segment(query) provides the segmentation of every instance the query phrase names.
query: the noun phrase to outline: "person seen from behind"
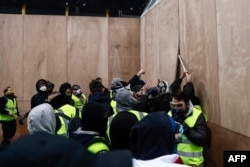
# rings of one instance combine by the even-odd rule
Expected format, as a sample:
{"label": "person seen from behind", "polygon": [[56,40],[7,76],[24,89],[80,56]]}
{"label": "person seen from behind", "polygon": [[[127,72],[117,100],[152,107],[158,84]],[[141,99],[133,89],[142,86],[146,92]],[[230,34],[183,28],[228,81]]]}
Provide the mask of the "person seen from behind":
{"label": "person seen from behind", "polygon": [[55,113],[53,108],[50,104],[46,103],[44,103],[35,107],[31,110],[27,119],[27,124],[28,130],[30,134],[41,133],[46,133],[55,135],[56,131],[56,118]]}
{"label": "person seen from behind", "polygon": [[78,130],[74,132],[71,138],[71,139],[75,140],[79,142],[85,147],[87,148],[87,150],[94,154],[100,154],[104,153],[109,152],[110,148],[110,146],[108,142],[106,134],[107,126],[107,121],[108,119],[107,114],[108,114],[104,106],[99,103],[95,102],[88,102],[85,106],[82,111],[82,127],[78,128]]}

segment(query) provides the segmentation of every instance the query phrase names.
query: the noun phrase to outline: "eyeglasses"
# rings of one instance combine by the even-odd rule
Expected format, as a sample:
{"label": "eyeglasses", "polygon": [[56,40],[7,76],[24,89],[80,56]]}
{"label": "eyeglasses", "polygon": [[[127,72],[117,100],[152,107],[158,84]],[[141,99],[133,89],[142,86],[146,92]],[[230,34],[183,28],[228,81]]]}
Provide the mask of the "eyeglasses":
{"label": "eyeglasses", "polygon": [[185,103],[183,102],[174,103],[170,102],[170,107],[173,108],[183,108],[185,105]]}

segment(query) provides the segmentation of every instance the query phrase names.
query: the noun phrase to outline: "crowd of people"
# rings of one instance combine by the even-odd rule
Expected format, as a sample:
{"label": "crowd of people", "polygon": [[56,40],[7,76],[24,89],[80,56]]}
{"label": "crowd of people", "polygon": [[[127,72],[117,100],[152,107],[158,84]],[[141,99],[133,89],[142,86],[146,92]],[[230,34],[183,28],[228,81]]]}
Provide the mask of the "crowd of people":
{"label": "crowd of people", "polygon": [[[104,86],[100,77],[94,79],[89,82],[90,95],[84,94],[78,84],[71,85],[70,83],[66,82],[60,85],[59,91],[54,91],[54,84],[46,79],[39,79],[35,85],[37,92],[31,99],[31,110],[21,116],[19,114],[17,101],[13,90],[10,86],[3,90],[4,96],[0,98],[0,123],[2,124],[3,140],[0,149],[0,164],[4,164],[4,166],[76,166],[76,164],[82,164],[86,166],[118,166],[122,167],[181,166],[203,167],[204,163],[204,147],[209,143],[209,130],[207,126],[207,118],[202,109],[199,98],[196,96],[191,74],[185,72],[170,84],[166,81],[160,79],[156,85],[150,86],[140,77],[146,72],[142,69],[132,77],[128,82],[120,78],[113,78],[110,89]],[[22,125],[25,118],[27,121],[27,128],[30,133],[26,136],[20,138],[12,143],[11,138],[15,135],[16,129],[16,119]],[[77,116],[78,122],[73,125],[73,121]],[[185,78],[186,81],[181,89],[182,83]]]}

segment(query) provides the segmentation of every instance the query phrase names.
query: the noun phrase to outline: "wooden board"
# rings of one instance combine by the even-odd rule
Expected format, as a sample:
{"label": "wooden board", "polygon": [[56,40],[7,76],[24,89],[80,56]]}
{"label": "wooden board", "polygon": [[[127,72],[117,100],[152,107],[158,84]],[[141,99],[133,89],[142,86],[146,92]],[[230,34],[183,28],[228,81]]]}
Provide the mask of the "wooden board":
{"label": "wooden board", "polygon": [[140,47],[139,43],[140,39],[140,21],[139,19],[123,18],[109,18],[108,37],[108,57],[109,63],[108,67],[109,75],[109,81],[108,86],[110,89],[110,84],[113,78],[117,77],[121,78],[125,81],[127,81],[135,74],[140,70]]}
{"label": "wooden board", "polygon": [[178,50],[179,32],[179,26],[178,21],[179,23],[178,12],[178,1],[161,1],[159,5],[155,6],[155,8],[151,9],[141,20],[141,67],[146,69],[145,81],[151,86],[155,86],[157,83],[157,79],[166,80],[170,83],[174,81],[175,75],[175,69],[177,57]]}
{"label": "wooden board", "polygon": [[103,84],[107,86],[108,70],[108,44],[107,40],[108,30],[108,23],[107,18],[95,17],[71,17],[68,19],[67,34],[67,43],[68,53],[67,57],[68,65],[67,63],[68,69],[68,81],[73,84],[79,84],[82,88],[82,89],[85,94],[89,94],[89,82],[93,79],[100,77],[103,79]]}
{"label": "wooden board", "polygon": [[250,40],[250,27],[249,29],[250,21],[250,9],[249,11],[250,2],[249,0],[233,1],[234,0],[225,1],[221,1],[217,0],[216,3],[217,8],[218,42],[218,46],[219,68],[218,72],[220,77],[219,82],[220,97],[221,125],[225,127],[241,134],[246,135],[250,137],[250,112],[249,108],[250,100],[250,58],[249,54],[250,50],[249,44]]}
{"label": "wooden board", "polygon": [[24,75],[23,81],[24,85],[24,100],[31,100],[32,95],[36,93],[35,85],[36,81],[42,78],[47,79],[55,83],[55,90],[59,90],[59,85],[67,80],[67,63],[66,57],[67,53],[66,36],[66,17],[60,16],[56,16],[52,17],[48,16],[34,16],[28,15],[24,17],[24,40],[23,45],[24,51],[23,55],[24,67],[23,75]]}

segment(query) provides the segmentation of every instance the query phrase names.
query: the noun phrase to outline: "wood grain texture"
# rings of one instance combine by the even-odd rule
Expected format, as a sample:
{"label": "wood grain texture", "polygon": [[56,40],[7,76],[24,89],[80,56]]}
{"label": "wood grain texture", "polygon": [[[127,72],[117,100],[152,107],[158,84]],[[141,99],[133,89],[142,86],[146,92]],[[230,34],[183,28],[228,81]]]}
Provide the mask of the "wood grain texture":
{"label": "wood grain texture", "polygon": [[157,79],[165,80],[169,82],[169,83],[173,82],[175,75],[175,71],[177,55],[178,51],[179,31],[178,5],[178,1],[161,1],[159,5],[157,5],[146,14],[141,20],[141,67],[146,69],[146,82],[151,86],[155,86],[157,83]]}
{"label": "wood grain texture", "polygon": [[110,84],[113,78],[117,77],[121,78],[125,81],[127,81],[135,74],[140,70],[140,21],[139,19],[119,18],[109,18],[108,35],[108,45],[109,43],[108,49],[108,58],[109,66],[108,64],[109,71],[109,80],[108,87],[110,88]]}
{"label": "wood grain texture", "polygon": [[67,34],[67,40],[68,56],[67,60],[68,64],[68,81],[74,84],[79,84],[82,88],[83,92],[87,94],[89,93],[88,85],[91,80],[97,77],[101,77],[103,80],[103,84],[107,86],[108,79],[107,81],[108,75],[108,44],[107,40],[108,30],[108,22],[107,18],[89,17],[69,17],[68,21]]}
{"label": "wood grain texture", "polygon": [[0,15],[0,94],[2,95],[3,91],[7,86],[11,86],[14,90],[19,99],[21,100],[23,96],[22,91],[23,93],[23,48],[22,44],[23,38],[23,17],[19,15],[20,16],[14,15]]}
{"label": "wood grain texture", "polygon": [[181,55],[186,64],[189,71],[193,77],[193,82],[195,87],[196,93],[200,98],[201,100],[203,110],[208,116],[208,121],[219,124],[220,122],[220,111],[219,82],[218,51],[217,47],[216,24],[216,14],[215,1],[202,1],[192,0],[190,1],[180,0],[180,39]]}
{"label": "wood grain texture", "polygon": [[231,0],[227,1],[223,0],[221,1],[217,0],[216,3],[217,8],[218,42],[219,70],[219,74],[220,78],[219,82],[220,94],[220,99],[221,124],[222,126],[244,135],[250,136],[250,112],[249,108],[250,100],[250,59],[249,55],[250,51],[249,45],[250,39],[250,11],[249,9],[250,5],[250,1],[246,0],[235,1]]}
{"label": "wood grain texture", "polygon": [[23,77],[24,85],[24,100],[30,100],[32,95],[36,93],[35,85],[36,81],[42,78],[47,79],[55,83],[55,90],[58,90],[60,84],[67,81],[67,69],[66,58],[67,54],[66,35],[66,17],[58,16],[53,17],[47,16],[29,16],[24,17],[24,42],[23,40],[24,55],[23,59],[24,63],[24,79]]}

